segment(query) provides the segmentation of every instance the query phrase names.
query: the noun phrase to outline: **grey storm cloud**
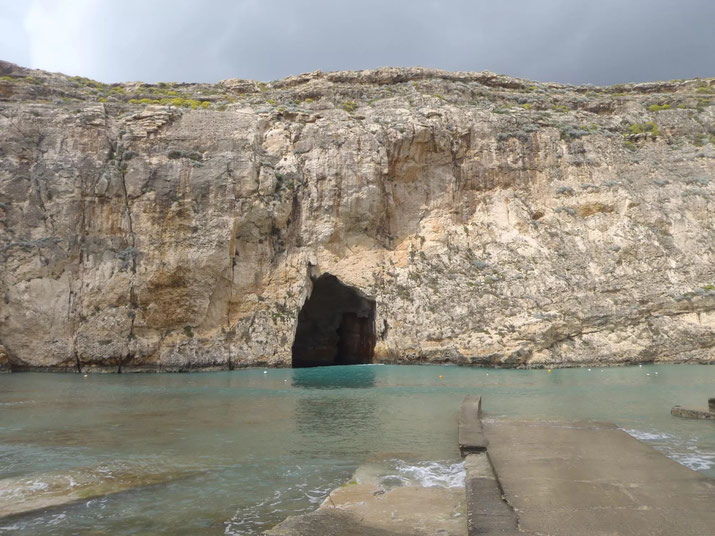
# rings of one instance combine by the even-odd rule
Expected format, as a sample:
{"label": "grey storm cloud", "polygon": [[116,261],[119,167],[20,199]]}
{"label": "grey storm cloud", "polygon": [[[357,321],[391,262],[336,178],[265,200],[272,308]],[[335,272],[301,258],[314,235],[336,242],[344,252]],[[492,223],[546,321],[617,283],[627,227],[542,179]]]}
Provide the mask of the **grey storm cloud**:
{"label": "grey storm cloud", "polygon": [[233,77],[269,80],[313,70],[367,69],[382,66],[422,66],[454,70],[487,70],[543,81],[602,84],[712,76],[715,70],[714,0],[489,0],[373,0],[351,1],[327,0],[205,0],[201,2],[174,0],[32,0],[21,4],[13,0],[0,0],[0,58],[32,67],[85,76],[108,82],[127,80],[164,81],[212,81]]}

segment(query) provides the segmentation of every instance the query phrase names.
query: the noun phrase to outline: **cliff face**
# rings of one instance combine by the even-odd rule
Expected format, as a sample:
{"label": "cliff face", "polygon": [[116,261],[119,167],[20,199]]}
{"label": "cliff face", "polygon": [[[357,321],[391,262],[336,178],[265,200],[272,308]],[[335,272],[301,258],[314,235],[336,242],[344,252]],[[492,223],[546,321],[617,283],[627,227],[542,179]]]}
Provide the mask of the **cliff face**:
{"label": "cliff face", "polygon": [[596,88],[536,83],[485,73],[452,73],[422,69],[383,69],[363,72],[313,73],[265,84],[240,79],[208,84],[112,85],[25,69],[0,61],[0,341],[12,369],[172,370],[263,365],[289,366],[300,311],[319,275],[330,274],[374,300],[375,362],[446,362],[522,366],[651,361],[715,361],[715,212],[713,79]]}

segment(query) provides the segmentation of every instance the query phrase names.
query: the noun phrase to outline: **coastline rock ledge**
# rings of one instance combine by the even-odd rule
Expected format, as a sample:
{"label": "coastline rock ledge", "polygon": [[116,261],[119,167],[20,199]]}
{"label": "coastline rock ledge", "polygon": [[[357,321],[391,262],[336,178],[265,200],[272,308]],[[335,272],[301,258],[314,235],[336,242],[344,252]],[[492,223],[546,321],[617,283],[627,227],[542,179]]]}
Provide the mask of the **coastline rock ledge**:
{"label": "coastline rock ledge", "polygon": [[[291,365],[297,331],[318,334],[320,356],[329,362],[448,363],[509,367],[542,367],[659,362],[715,363],[715,127],[713,78],[600,87],[533,82],[490,73],[449,72],[418,68],[388,68],[356,72],[310,73],[268,83],[233,79],[214,84],[109,84],[0,63],[0,342],[11,370],[164,371]],[[321,276],[338,289],[304,307]],[[296,345],[305,354],[313,338]]]}

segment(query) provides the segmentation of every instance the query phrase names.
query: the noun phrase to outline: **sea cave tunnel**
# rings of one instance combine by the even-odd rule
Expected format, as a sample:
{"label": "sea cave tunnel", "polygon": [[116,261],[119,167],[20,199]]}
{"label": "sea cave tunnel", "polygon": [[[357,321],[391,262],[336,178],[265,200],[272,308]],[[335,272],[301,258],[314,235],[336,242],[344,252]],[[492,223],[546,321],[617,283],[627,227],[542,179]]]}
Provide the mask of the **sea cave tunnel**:
{"label": "sea cave tunnel", "polygon": [[359,290],[341,283],[337,277],[328,272],[313,281],[313,290],[300,312],[292,352],[292,367],[297,368],[334,365],[364,364],[373,362],[374,350],[376,341],[375,318],[376,302],[365,295]]}

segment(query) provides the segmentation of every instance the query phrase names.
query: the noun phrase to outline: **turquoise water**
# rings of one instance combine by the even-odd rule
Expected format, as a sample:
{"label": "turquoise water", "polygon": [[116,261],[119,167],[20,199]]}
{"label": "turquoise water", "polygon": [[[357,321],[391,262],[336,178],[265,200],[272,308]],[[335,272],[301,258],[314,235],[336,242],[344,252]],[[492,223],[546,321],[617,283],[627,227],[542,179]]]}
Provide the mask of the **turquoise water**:
{"label": "turquoise water", "polygon": [[[502,370],[438,366],[367,366],[303,369],[277,369],[169,375],[89,375],[25,373],[0,376],[0,506],[21,494],[34,499],[52,491],[79,489],[84,481],[121,486],[125,491],[35,513],[0,519],[0,534],[35,535],[104,534],[257,534],[292,514],[315,509],[331,489],[349,480],[356,467],[367,462],[391,463],[396,472],[419,474],[431,482],[450,477],[459,458],[456,446],[456,412],[465,393],[480,393],[488,417],[552,419],[593,419],[613,422],[677,460],[715,478],[715,427],[712,422],[680,419],[668,414],[672,405],[703,407],[715,391],[715,366],[671,365],[597,369]],[[147,474],[157,476],[150,483],[143,480]]]}

